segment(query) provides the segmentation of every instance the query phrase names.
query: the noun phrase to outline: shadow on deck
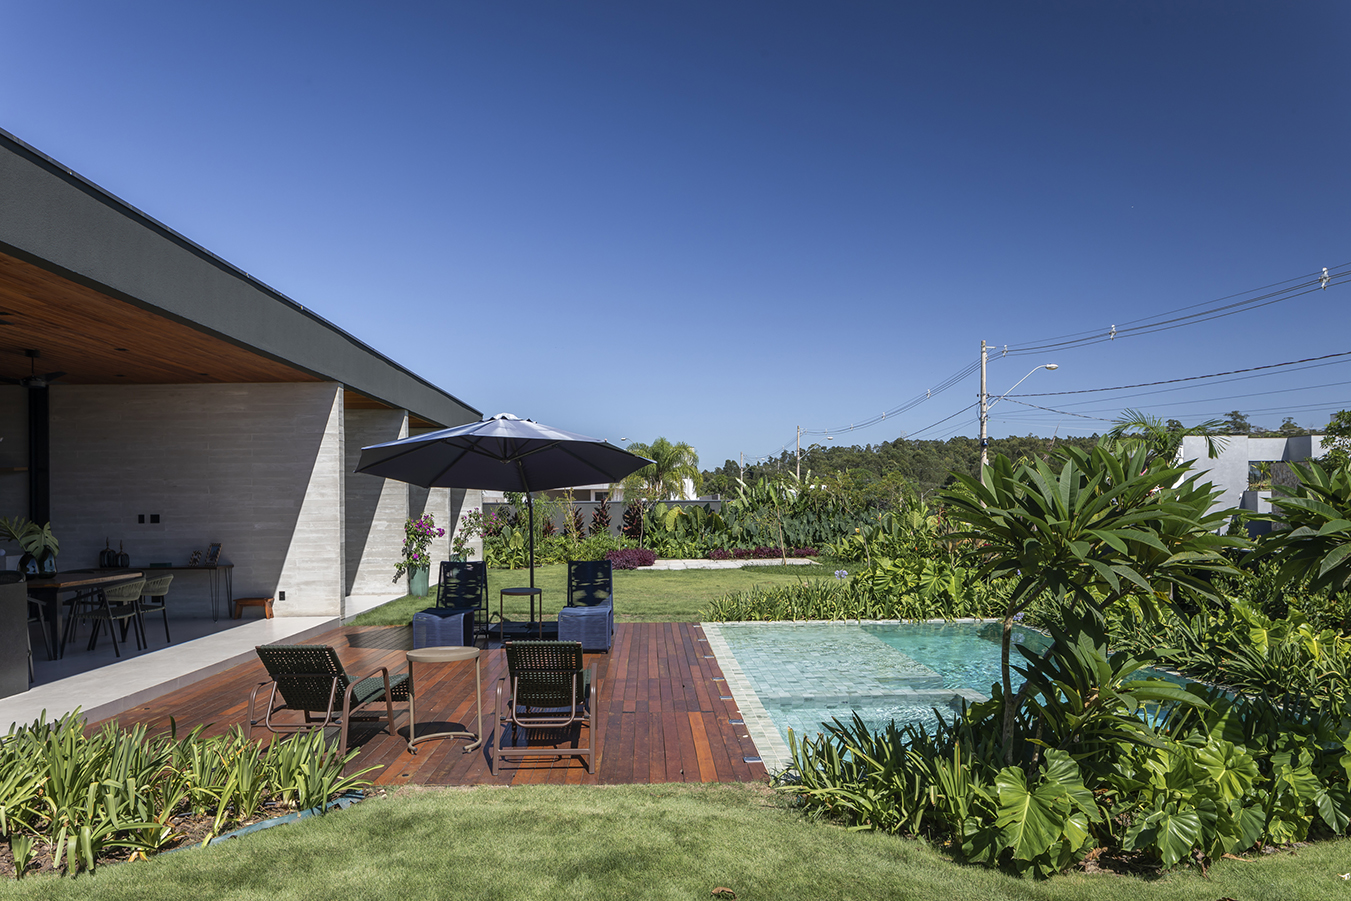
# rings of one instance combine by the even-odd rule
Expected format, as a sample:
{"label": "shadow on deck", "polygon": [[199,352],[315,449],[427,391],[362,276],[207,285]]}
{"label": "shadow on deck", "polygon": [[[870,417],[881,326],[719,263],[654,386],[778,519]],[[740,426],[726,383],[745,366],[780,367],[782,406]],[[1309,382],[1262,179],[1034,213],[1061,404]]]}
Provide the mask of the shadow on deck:
{"label": "shadow on deck", "polygon": [[[506,675],[505,654],[499,648],[486,651],[481,659],[485,731],[491,736],[477,752],[463,753],[464,740],[448,739],[419,744],[415,754],[407,750],[407,705],[396,706],[396,736],[353,722],[350,743],[361,752],[353,768],[381,767],[367,777],[377,784],[471,785],[476,784],[596,784],[757,781],[767,776],[763,763],[745,761],[759,755],[744,726],[729,721],[741,718],[699,626],[691,623],[620,623],[611,653],[585,655],[599,664],[596,767],[589,774],[579,759],[551,757],[542,745],[541,756],[497,764],[496,774],[489,773],[489,753],[511,733],[491,726],[496,683]],[[256,659],[113,717],[123,726],[145,724],[152,733],[168,730],[171,716],[181,733],[205,723],[207,734],[218,734],[246,721],[249,692],[267,676]],[[470,663],[417,665],[417,733],[475,727],[474,665]],[[386,665],[392,673],[406,670],[405,651],[412,646],[410,627],[343,627],[314,637],[305,643],[333,645],[354,678]],[[254,731],[255,738],[269,735],[261,728]]]}

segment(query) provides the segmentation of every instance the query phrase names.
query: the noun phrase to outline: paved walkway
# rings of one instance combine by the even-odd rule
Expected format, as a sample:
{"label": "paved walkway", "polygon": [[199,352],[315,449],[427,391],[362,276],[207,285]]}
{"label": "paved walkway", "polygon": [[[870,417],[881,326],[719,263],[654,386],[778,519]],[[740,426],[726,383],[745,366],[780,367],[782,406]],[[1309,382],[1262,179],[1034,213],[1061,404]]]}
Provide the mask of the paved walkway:
{"label": "paved walkway", "polygon": [[[162,694],[210,677],[255,657],[253,648],[260,644],[302,641],[318,632],[338,627],[340,620],[330,616],[262,618],[261,609],[245,613],[243,620],[230,620],[231,611],[223,604],[219,621],[211,618],[209,608],[201,603],[173,603],[168,610],[173,643],[165,646],[163,627],[157,614],[149,616],[146,623],[149,650],[139,651],[133,641],[123,641],[120,658],[115,656],[112,643],[105,634],[92,652],[84,645],[88,627],[58,660],[48,660],[38,637],[33,660],[37,683],[18,695],[0,698],[0,735],[13,723],[30,724],[45,712],[52,719],[80,708],[90,721],[112,716]],[[397,595],[348,596],[344,605],[347,618],[395,599]]]}
{"label": "paved walkway", "polygon": [[[735,569],[747,566],[775,566],[785,563],[780,557],[771,559],[739,559],[729,560],[687,559],[657,560],[651,567],[640,567],[644,570]],[[816,559],[795,557],[786,559],[787,565],[806,565],[815,563]]]}

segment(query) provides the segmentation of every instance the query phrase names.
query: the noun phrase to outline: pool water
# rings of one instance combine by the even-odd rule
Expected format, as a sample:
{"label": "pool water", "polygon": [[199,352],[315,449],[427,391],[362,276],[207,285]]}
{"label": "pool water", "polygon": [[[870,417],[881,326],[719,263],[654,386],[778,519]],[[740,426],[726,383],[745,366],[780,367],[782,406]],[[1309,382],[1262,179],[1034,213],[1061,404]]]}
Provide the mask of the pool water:
{"label": "pool water", "polygon": [[[948,719],[964,703],[987,699],[1000,674],[1000,624],[959,623],[863,624],[827,623],[793,624],[724,623],[704,626],[710,637],[717,637],[735,659],[735,666],[785,742],[790,729],[799,737],[815,735],[834,717],[848,723],[855,712],[875,731],[890,723],[936,725],[935,707]],[[1041,651],[1049,641],[1037,631],[1015,628],[1014,641]],[[1014,673],[1015,691],[1023,679]],[[1023,658],[1015,652],[1015,663]]]}

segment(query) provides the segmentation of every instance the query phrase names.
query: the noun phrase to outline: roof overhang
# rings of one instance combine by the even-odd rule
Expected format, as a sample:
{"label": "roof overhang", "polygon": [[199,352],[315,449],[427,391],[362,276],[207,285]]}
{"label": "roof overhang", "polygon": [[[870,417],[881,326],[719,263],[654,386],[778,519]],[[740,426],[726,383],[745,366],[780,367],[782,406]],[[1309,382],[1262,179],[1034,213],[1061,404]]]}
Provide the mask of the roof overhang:
{"label": "roof overhang", "polygon": [[[345,385],[350,406],[407,409],[416,426],[452,426],[480,418],[480,412],[372,349],[358,339],[0,130],[0,369],[0,378],[15,379],[57,370],[66,373],[56,384],[154,384],[333,381]],[[41,351],[35,361],[24,351]]]}

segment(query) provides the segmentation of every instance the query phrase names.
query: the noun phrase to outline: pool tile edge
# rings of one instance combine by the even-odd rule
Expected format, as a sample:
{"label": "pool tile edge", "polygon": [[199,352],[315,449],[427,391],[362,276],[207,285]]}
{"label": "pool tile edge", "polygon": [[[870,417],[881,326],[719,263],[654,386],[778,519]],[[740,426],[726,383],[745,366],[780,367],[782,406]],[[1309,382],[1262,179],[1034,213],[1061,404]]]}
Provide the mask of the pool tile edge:
{"label": "pool tile edge", "polygon": [[718,623],[701,623],[709,648],[713,653],[726,680],[727,689],[736,702],[749,735],[769,773],[774,774],[787,768],[791,762],[789,748],[741,668],[725,639]]}

